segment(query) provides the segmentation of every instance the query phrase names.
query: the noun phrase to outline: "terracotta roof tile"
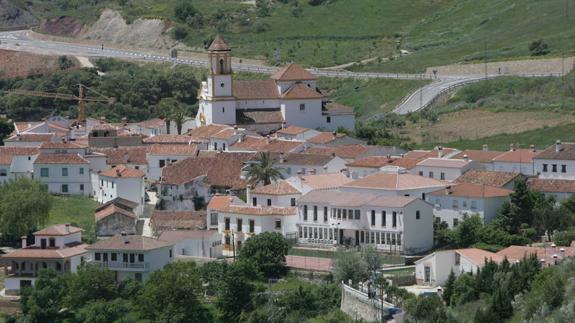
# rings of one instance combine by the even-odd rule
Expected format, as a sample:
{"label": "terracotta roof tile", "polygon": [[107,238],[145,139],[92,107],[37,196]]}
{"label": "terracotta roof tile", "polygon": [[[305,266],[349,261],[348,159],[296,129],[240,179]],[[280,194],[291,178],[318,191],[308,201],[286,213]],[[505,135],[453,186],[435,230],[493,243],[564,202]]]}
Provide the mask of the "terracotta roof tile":
{"label": "terracotta roof tile", "polygon": [[148,163],[146,154],[149,147],[127,147],[123,148],[95,148],[91,150],[102,153],[106,155],[108,165],[132,164],[141,165],[147,165]]}
{"label": "terracotta roof tile", "polygon": [[211,198],[209,204],[208,202],[207,208],[208,210],[215,209],[220,209],[228,206],[233,203],[235,204],[242,203],[244,202],[240,200],[236,197],[231,195],[216,195]]}
{"label": "terracotta roof tile", "polygon": [[117,178],[131,178],[144,177],[145,175],[144,171],[139,170],[123,165],[118,165],[118,166],[106,170],[101,172],[100,175],[101,176]]}
{"label": "terracotta roof tile", "polygon": [[343,186],[346,187],[361,188],[382,189],[386,190],[407,189],[430,187],[442,187],[447,186],[447,183],[436,179],[405,173],[376,173],[349,183]]}
{"label": "terracotta roof tile", "polygon": [[209,125],[203,126],[189,130],[188,133],[191,137],[195,139],[196,138],[208,140],[214,136],[221,132],[226,131],[229,129],[233,129],[232,127],[224,125],[211,124]]}
{"label": "terracotta roof tile", "polygon": [[13,259],[63,259],[83,254],[87,252],[88,244],[81,244],[72,247],[68,247],[60,249],[48,249],[34,248],[32,247],[17,249],[12,252],[8,254],[2,255],[2,259],[8,260]]}
{"label": "terracotta roof tile", "polygon": [[417,163],[417,166],[435,167],[452,168],[462,168],[473,162],[470,160],[456,159],[434,158],[427,158]]}
{"label": "terracotta roof tile", "polygon": [[78,154],[39,154],[33,164],[90,164],[87,160]]}
{"label": "terracotta roof tile", "polygon": [[341,138],[346,136],[345,134],[339,133],[334,134],[333,132],[323,132],[307,140],[307,142],[314,144],[327,144],[333,141],[338,138]]}
{"label": "terracotta roof tile", "polygon": [[514,191],[504,188],[484,185],[480,184],[461,183],[459,184],[453,185],[449,188],[447,188],[432,192],[430,195],[435,196],[454,196],[461,197],[482,198],[505,197],[512,193]]}
{"label": "terracotta roof tile", "polygon": [[504,153],[503,151],[478,150],[465,150],[454,156],[453,157],[453,158],[458,159],[463,159],[466,154],[469,159],[483,163],[489,163],[496,157]]}
{"label": "terracotta roof tile", "polygon": [[228,51],[231,49],[230,47],[220,35],[217,35],[213,41],[212,42],[208,49],[210,51]]}
{"label": "terracotta roof tile", "polygon": [[362,158],[345,165],[351,167],[376,168],[380,168],[391,165],[405,168],[410,169],[414,167],[417,163],[417,159],[405,158],[397,157],[389,156],[391,157],[383,156],[367,156],[369,157]]}
{"label": "terracotta roof tile", "polygon": [[342,192],[338,191],[315,190],[308,193],[299,199],[299,203],[327,204],[331,206],[350,207],[357,207],[366,206],[379,207],[402,208],[418,199],[415,197],[410,197],[396,196],[392,197],[388,196],[379,196],[374,194]]}
{"label": "terracotta roof tile", "polygon": [[271,139],[260,137],[251,136],[247,136],[231,146],[234,150],[251,151],[267,152],[276,153],[287,153],[291,152],[295,150],[299,147],[303,145],[303,142],[287,140],[277,139]]}
{"label": "terracotta roof tile", "polygon": [[523,163],[532,163],[532,159],[537,156],[542,152],[530,149],[516,149],[505,152],[498,156],[493,159],[493,161],[500,162]]}
{"label": "terracotta roof tile", "polygon": [[0,155],[0,165],[11,165],[13,155]]}
{"label": "terracotta roof tile", "polygon": [[536,158],[545,159],[568,160],[575,160],[575,143],[561,143],[561,149],[557,152],[556,145],[552,145],[541,152]]}
{"label": "terracotta roof tile", "polygon": [[253,151],[262,151],[263,148],[268,145],[268,139],[258,136],[245,136],[239,141],[235,143],[231,146],[234,150]]}
{"label": "terracotta roof tile", "polygon": [[271,79],[279,81],[290,81],[311,80],[315,80],[316,76],[304,69],[298,64],[289,64],[278,71],[271,76]]}
{"label": "terracotta roof tile", "polygon": [[186,211],[164,210],[154,210],[150,219],[150,224],[155,233],[162,231],[173,230],[193,230],[204,229],[206,226],[206,211]]}
{"label": "terracotta roof tile", "polygon": [[353,180],[341,173],[325,173],[327,174],[305,175],[300,177],[303,184],[311,188],[316,190],[337,188],[349,183]]}
{"label": "terracotta roof tile", "polygon": [[87,146],[83,145],[73,142],[43,142],[40,147],[42,149],[76,149],[87,148]]}
{"label": "terracotta roof tile", "polygon": [[155,119],[151,119],[140,122],[138,125],[139,126],[143,128],[147,128],[151,129],[160,128],[166,126],[166,124],[165,120],[158,118],[153,118]]}
{"label": "terracotta roof tile", "polygon": [[162,134],[164,135],[158,135],[149,137],[144,139],[143,142],[147,144],[186,144],[204,142],[204,140],[198,140],[193,138],[189,135]]}
{"label": "terracotta roof tile", "polygon": [[39,153],[39,149],[36,147],[7,147],[3,146],[5,147],[0,147],[0,155],[13,155],[11,156],[22,155],[24,156],[29,155],[36,155]]}
{"label": "terracotta roof tile", "polygon": [[455,180],[456,183],[461,183],[482,184],[490,186],[502,187],[513,181],[521,175],[519,173],[509,172],[500,172],[485,170],[470,170]]}
{"label": "terracotta roof tile", "polygon": [[304,153],[314,154],[333,155],[346,159],[354,159],[368,152],[369,148],[363,145],[341,145],[336,147],[311,147],[305,150]]}
{"label": "terracotta roof tile", "polygon": [[100,221],[114,214],[119,214],[135,219],[137,218],[135,214],[134,213],[123,208],[121,208],[113,204],[110,204],[105,207],[98,210],[95,214],[95,218],[96,222]]}
{"label": "terracotta roof tile", "polygon": [[185,156],[196,156],[198,152],[198,146],[195,144],[191,144],[187,145],[183,144],[156,144],[151,147],[150,151],[150,155],[162,155]]}
{"label": "terracotta roof tile", "polygon": [[302,165],[319,166],[323,166],[327,164],[336,157],[329,155],[302,154],[303,153],[288,153],[283,155],[283,163],[281,160],[282,156],[273,156],[276,163],[276,166],[280,167],[283,165]]}
{"label": "terracotta roof tile", "polygon": [[211,239],[215,236],[219,235],[218,230],[172,230],[168,231],[163,231],[158,238],[158,239],[169,242],[176,243],[186,240],[206,240]]}
{"label": "terracotta roof tile", "polygon": [[[435,149],[430,151],[424,150],[413,150],[408,152],[403,155],[404,158],[410,158],[417,159],[420,161],[427,158],[438,158],[439,156],[439,152],[437,148]],[[445,156],[448,156],[456,152],[456,150],[451,148],[447,148],[443,147],[441,150],[442,158],[445,158]]]}
{"label": "terracotta roof tile", "polygon": [[40,230],[33,233],[35,236],[64,236],[77,233],[83,231],[80,228],[72,226],[68,226],[65,224],[56,224],[58,225],[53,225]]}
{"label": "terracotta roof tile", "polygon": [[558,193],[575,193],[575,180],[569,180],[547,179],[540,179],[534,178],[528,180],[528,185],[530,189],[541,192]]}
{"label": "terracotta roof tile", "polygon": [[321,99],[325,97],[320,93],[301,83],[296,83],[289,88],[282,96],[283,99]]}
{"label": "terracotta roof tile", "polygon": [[97,242],[87,247],[86,249],[91,250],[140,250],[144,251],[157,249],[172,246],[173,243],[152,238],[138,235],[129,235],[125,236],[117,235],[110,238],[97,241]]}
{"label": "terracotta roof tile", "polygon": [[300,191],[290,184],[284,180],[280,180],[280,181],[267,185],[256,188],[252,190],[252,194],[272,195],[276,196],[287,195],[296,195],[300,194]]}
{"label": "terracotta roof tile", "polygon": [[234,205],[230,205],[217,209],[213,209],[219,212],[235,214],[251,215],[256,216],[288,216],[297,214],[297,207],[284,207],[262,206]]}
{"label": "terracotta roof tile", "polygon": [[233,83],[233,96],[240,100],[268,99],[279,99],[279,91],[277,86],[274,80],[235,80]]}
{"label": "terracotta roof tile", "polygon": [[473,248],[466,249],[459,249],[454,251],[459,254],[477,266],[483,266],[488,259],[492,260],[497,263],[500,263],[504,258],[503,256],[487,251],[481,249]]}
{"label": "terracotta roof tile", "polygon": [[282,124],[284,120],[280,108],[275,109],[256,109],[240,110],[236,110],[236,120],[239,125],[260,124]]}
{"label": "terracotta roof tile", "polygon": [[296,135],[304,133],[308,131],[310,131],[313,129],[291,125],[287,126],[289,127],[283,128],[277,131],[278,134],[292,135]]}
{"label": "terracotta roof tile", "polygon": [[12,136],[9,138],[4,140],[4,141],[13,142],[44,142],[51,141],[55,138],[54,134],[45,134],[25,133],[21,133],[20,135],[16,135]]}

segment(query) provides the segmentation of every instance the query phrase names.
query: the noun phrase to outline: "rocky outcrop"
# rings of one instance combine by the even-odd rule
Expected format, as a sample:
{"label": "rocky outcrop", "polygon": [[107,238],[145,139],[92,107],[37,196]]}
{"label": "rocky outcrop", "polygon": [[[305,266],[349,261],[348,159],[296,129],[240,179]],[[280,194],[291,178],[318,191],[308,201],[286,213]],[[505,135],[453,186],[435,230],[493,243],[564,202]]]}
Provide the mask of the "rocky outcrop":
{"label": "rocky outcrop", "polygon": [[38,23],[37,19],[29,12],[15,5],[8,0],[0,0],[0,28],[3,29],[19,28],[34,25]]}
{"label": "rocky outcrop", "polygon": [[61,17],[50,19],[44,20],[40,25],[38,29],[39,32],[54,35],[61,36],[74,37],[80,34],[82,30],[83,24],[78,20],[72,17],[66,16],[61,16]]}

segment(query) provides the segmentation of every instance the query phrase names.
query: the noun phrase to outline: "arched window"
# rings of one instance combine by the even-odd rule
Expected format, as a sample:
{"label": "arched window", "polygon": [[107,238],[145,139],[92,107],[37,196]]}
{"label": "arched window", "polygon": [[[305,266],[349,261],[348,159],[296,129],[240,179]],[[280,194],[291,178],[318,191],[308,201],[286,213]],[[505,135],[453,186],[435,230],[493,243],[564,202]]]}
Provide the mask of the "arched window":
{"label": "arched window", "polygon": [[224,59],[220,59],[219,63],[220,65],[220,73],[224,73]]}

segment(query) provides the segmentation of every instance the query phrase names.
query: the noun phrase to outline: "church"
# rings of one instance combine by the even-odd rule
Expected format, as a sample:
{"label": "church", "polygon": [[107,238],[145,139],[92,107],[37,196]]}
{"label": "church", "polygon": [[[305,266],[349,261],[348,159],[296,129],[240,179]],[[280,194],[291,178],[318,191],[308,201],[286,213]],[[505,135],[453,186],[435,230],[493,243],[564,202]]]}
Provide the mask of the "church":
{"label": "church", "polygon": [[243,128],[265,134],[290,125],[323,130],[334,131],[340,127],[353,130],[355,123],[355,115],[353,108],[332,102],[321,93],[316,85],[317,77],[297,64],[291,64],[274,73],[269,80],[234,80],[231,63],[232,59],[230,46],[218,35],[208,49],[209,58],[207,80],[202,82],[199,97],[199,109],[196,118],[197,126],[213,124],[236,125]]}

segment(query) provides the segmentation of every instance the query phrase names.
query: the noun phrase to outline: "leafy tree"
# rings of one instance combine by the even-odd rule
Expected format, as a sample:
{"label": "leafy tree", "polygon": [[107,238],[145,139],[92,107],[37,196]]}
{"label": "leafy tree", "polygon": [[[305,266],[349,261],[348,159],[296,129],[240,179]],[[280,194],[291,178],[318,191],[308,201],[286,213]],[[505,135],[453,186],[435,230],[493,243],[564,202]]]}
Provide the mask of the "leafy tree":
{"label": "leafy tree", "polygon": [[530,225],[533,223],[533,212],[535,205],[533,194],[529,190],[525,179],[519,178],[514,183],[514,192],[510,196],[510,202],[505,204],[500,211],[496,220],[496,222],[504,227],[509,233],[518,233],[523,223]]}
{"label": "leafy tree", "polygon": [[569,228],[569,229],[565,231],[561,231],[554,234],[553,239],[556,245],[561,246],[569,246],[574,239],[575,241],[575,228]]}
{"label": "leafy tree", "polygon": [[211,315],[200,299],[201,287],[201,283],[198,269],[193,262],[176,262],[168,265],[162,270],[153,272],[143,289],[137,300],[138,307],[143,317],[149,320],[159,322],[205,322],[213,320]]}
{"label": "leafy tree", "polygon": [[453,289],[451,298],[450,305],[458,305],[466,303],[477,299],[479,295],[478,293],[478,289],[476,285],[476,281],[472,275],[468,273],[464,273],[459,276],[455,282]]}
{"label": "leafy tree", "polygon": [[74,66],[74,62],[69,58],[66,56],[59,56],[58,58],[58,62],[60,70],[66,70]]}
{"label": "leafy tree", "polygon": [[451,270],[445,285],[443,288],[442,298],[447,305],[450,305],[451,298],[453,293],[453,290],[456,279],[456,277],[453,271],[454,270]]}
{"label": "leafy tree", "polygon": [[0,185],[0,230],[5,240],[17,240],[23,235],[27,235],[34,229],[43,225],[48,218],[51,203],[50,196],[47,190],[47,186],[31,179],[22,178]]}
{"label": "leafy tree", "polygon": [[444,305],[440,298],[436,294],[431,296],[420,296],[413,299],[407,302],[406,311],[410,319],[414,322],[447,322],[448,320],[447,313]]}
{"label": "leafy tree", "polygon": [[483,221],[479,215],[476,214],[474,215],[464,217],[463,221],[456,227],[455,232],[455,239],[456,245],[460,248],[465,248],[470,246],[479,241],[480,241],[479,234],[480,230],[483,225]]}
{"label": "leafy tree", "polygon": [[274,232],[264,232],[248,239],[243,245],[238,257],[239,261],[252,262],[260,273],[261,272],[265,277],[278,277],[285,273],[285,269],[286,261],[285,257],[288,253],[289,247],[288,243],[280,233]]}
{"label": "leafy tree", "polygon": [[344,281],[346,285],[351,278],[354,285],[358,283],[366,280],[369,276],[368,265],[363,257],[359,253],[353,252],[348,252],[342,254],[335,262],[333,274],[334,274],[334,279],[338,282]]}
{"label": "leafy tree", "polygon": [[29,322],[52,322],[57,321],[61,316],[62,303],[67,291],[67,281],[65,275],[61,275],[50,269],[43,269],[39,271],[33,288],[27,288],[22,291],[21,305],[23,313]]}
{"label": "leafy tree", "polygon": [[551,267],[544,270],[536,276],[530,291],[524,298],[522,302],[523,315],[525,319],[530,319],[544,304],[551,309],[554,309],[562,304],[565,291],[565,277],[562,276],[558,267]]}
{"label": "leafy tree", "polygon": [[542,194],[540,193],[536,195],[536,200],[535,207],[533,211],[534,215],[534,221],[533,225],[536,231],[540,235],[546,233],[549,240],[551,240],[551,236],[555,230],[559,228],[562,216],[560,212],[560,208],[556,207],[556,200],[552,197],[547,198]]}
{"label": "leafy tree", "polygon": [[4,145],[3,141],[7,136],[11,134],[14,129],[13,123],[10,120],[0,117],[0,145]]}
{"label": "leafy tree", "polygon": [[182,27],[178,26],[174,28],[174,38],[177,40],[181,40],[185,39],[188,35],[188,30]]}
{"label": "leafy tree", "polygon": [[530,51],[532,56],[541,56],[546,55],[550,52],[548,44],[542,39],[540,39],[530,43],[528,47]]}
{"label": "leafy tree", "polygon": [[259,17],[265,17],[270,15],[271,5],[271,4],[270,0],[256,0],[256,6],[257,12]]}
{"label": "leafy tree", "polygon": [[367,268],[369,272],[372,276],[373,278],[378,268],[379,270],[383,263],[383,257],[378,253],[374,247],[370,246],[367,246],[361,253],[362,258],[363,258],[367,265]]}
{"label": "leafy tree", "polygon": [[[75,317],[78,322],[91,323],[102,323],[122,321],[123,322],[127,321],[126,318],[132,316],[131,312],[133,307],[129,300],[119,298],[109,301],[100,300],[93,302],[89,302],[79,309],[75,316]],[[134,316],[132,320],[135,321]]]}
{"label": "leafy tree", "polygon": [[250,181],[256,184],[262,183],[265,185],[269,185],[273,181],[275,181],[279,179],[283,179],[283,175],[282,175],[280,170],[273,165],[273,161],[270,157],[269,152],[260,152],[257,161],[249,166],[247,170],[247,176]]}
{"label": "leafy tree", "polygon": [[489,311],[496,315],[500,320],[508,318],[513,315],[513,310],[512,301],[513,295],[510,294],[510,291],[503,286],[498,286],[500,287],[496,288],[491,299],[491,302],[489,307]]}
{"label": "leafy tree", "polygon": [[198,14],[198,10],[193,6],[191,1],[181,0],[175,5],[174,10],[174,14],[175,18],[182,22],[186,22],[187,17],[192,17],[197,14]]}
{"label": "leafy tree", "polygon": [[109,270],[92,265],[85,265],[80,267],[76,275],[72,275],[69,280],[69,285],[66,302],[71,308],[79,308],[92,301],[106,301],[114,299],[118,296],[118,286],[116,285],[114,273]]}
{"label": "leafy tree", "polygon": [[227,322],[238,321],[239,316],[243,311],[247,311],[251,309],[251,303],[252,295],[255,289],[254,285],[250,281],[250,275],[248,271],[253,270],[251,263],[241,262],[237,262],[231,265],[224,265],[224,274],[218,278],[222,281],[221,282],[216,303],[222,314],[221,318],[223,322]]}

